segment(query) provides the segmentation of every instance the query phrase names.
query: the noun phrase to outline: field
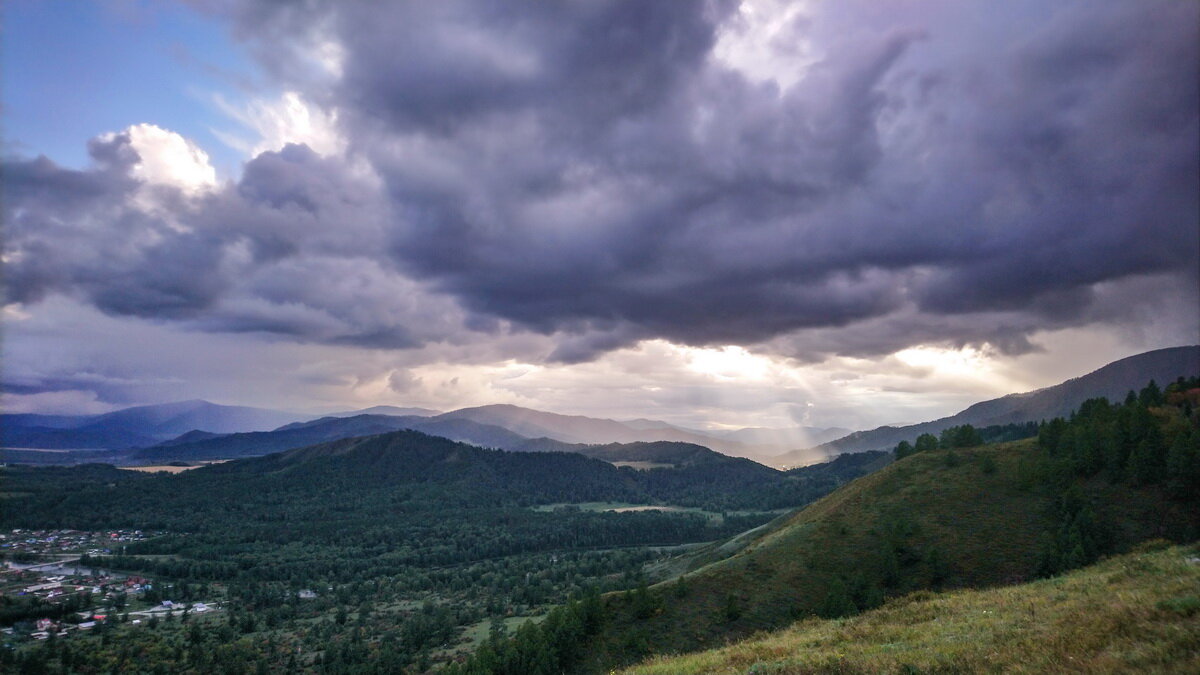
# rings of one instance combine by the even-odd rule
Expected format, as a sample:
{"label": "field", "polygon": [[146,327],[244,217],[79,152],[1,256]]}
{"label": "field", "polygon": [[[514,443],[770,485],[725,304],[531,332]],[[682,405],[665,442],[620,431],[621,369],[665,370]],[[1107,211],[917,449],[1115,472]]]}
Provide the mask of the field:
{"label": "field", "polygon": [[145,466],[138,466],[118,467],[125,470],[149,473],[156,473],[161,472],[175,474],[194,469],[201,465],[182,466],[174,465],[147,465]]}

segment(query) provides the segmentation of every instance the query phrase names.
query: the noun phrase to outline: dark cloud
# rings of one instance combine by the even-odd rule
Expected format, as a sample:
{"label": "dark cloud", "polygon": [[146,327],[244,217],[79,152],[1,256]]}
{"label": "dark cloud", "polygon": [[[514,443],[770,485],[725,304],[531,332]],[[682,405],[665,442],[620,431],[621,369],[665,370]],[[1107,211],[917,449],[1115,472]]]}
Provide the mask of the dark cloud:
{"label": "dark cloud", "polygon": [[[182,321],[201,330],[268,333],[302,341],[401,349],[474,331],[526,330],[558,337],[552,360],[576,363],[642,339],[660,337],[687,344],[770,343],[802,359],[830,353],[874,355],[925,342],[993,345],[1007,353],[1027,353],[1037,330],[1137,319],[1106,300],[1114,286],[1153,277],[1194,300],[1200,215],[1200,40],[1197,4],[1112,2],[1049,6],[820,4],[775,41],[810,44],[813,61],[793,87],[755,80],[713,55],[722,32],[738,21],[733,3],[625,2],[501,4],[465,1],[430,3],[213,3],[277,78],[338,114],[349,156],[326,158],[299,144],[253,158],[239,181],[196,198],[177,197],[170,216],[137,208],[136,153],[120,136],[93,144],[94,169],[66,171],[43,159],[7,161],[11,299],[28,303],[55,291],[82,297],[107,312]],[[324,43],[338,44],[340,77],[312,64]]]}
{"label": "dark cloud", "polygon": [[575,124],[564,117],[611,121],[634,109],[645,109],[663,100],[705,57],[714,43],[716,22],[733,7],[731,1],[696,3],[639,3],[605,0],[586,3],[552,2],[530,4],[521,8],[482,2],[395,3],[382,7],[376,3],[353,3],[335,9],[333,25],[340,38],[353,36],[356,44],[348,45],[337,96],[365,115],[383,120],[393,128],[450,131],[479,119],[528,112],[553,123]]}
{"label": "dark cloud", "polygon": [[8,301],[29,304],[55,292],[81,299],[108,314],[174,322],[203,331],[270,334],[300,341],[382,348],[409,348],[454,332],[458,316],[453,304],[423,290],[379,258],[381,217],[387,210],[371,183],[337,161],[320,157],[302,145],[264,153],[247,164],[241,181],[189,196],[178,188],[132,177],[140,159],[125,133],[92,142],[94,166],[83,171],[60,167],[44,158],[6,161],[6,263]]}

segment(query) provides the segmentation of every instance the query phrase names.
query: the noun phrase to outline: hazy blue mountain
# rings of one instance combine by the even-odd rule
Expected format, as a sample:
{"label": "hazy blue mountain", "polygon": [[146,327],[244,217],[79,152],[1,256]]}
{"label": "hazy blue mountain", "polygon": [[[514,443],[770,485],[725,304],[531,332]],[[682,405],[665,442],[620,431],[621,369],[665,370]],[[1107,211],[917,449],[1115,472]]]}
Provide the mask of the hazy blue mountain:
{"label": "hazy blue mountain", "polygon": [[156,444],[155,447],[168,447],[200,442],[223,437],[228,435],[198,430],[192,430],[172,439]]}
{"label": "hazy blue mountain", "polygon": [[89,415],[85,416],[75,415],[54,415],[19,413],[0,415],[0,420],[6,425],[22,428],[69,429],[80,426],[99,415]]}
{"label": "hazy blue mountain", "polygon": [[661,420],[655,420],[643,418],[636,418],[638,419],[622,420],[618,421],[623,425],[633,429],[641,430],[658,429],[673,429],[687,432],[705,434],[704,431],[671,424]]}
{"label": "hazy blue mountain", "polygon": [[32,448],[97,448],[116,449],[145,446],[167,440],[193,430],[215,433],[229,433],[268,430],[305,417],[293,413],[253,407],[221,405],[199,400],[132,407],[104,414],[79,416],[13,415],[0,415],[0,446]]}
{"label": "hazy blue mountain", "polygon": [[500,426],[527,437],[548,437],[567,442],[578,443],[616,442],[638,440],[638,431],[614,420],[556,414],[505,404],[483,406],[459,409],[437,416],[438,420],[466,419],[485,424]]}
{"label": "hazy blue mountain", "polygon": [[442,411],[419,407],[402,407],[387,405],[380,405],[357,410],[330,413],[322,417],[351,417],[365,414],[370,415],[385,415],[409,417],[412,416],[425,417],[429,417],[442,414]]}
{"label": "hazy blue mountain", "polygon": [[216,433],[231,433],[269,430],[306,416],[277,410],[242,406],[225,406],[201,400],[133,407],[102,415],[87,426],[101,425],[116,428],[144,429],[147,434],[171,437],[193,430],[198,430]]}
{"label": "hazy blue mountain", "polygon": [[614,420],[557,414],[504,404],[458,409],[432,419],[468,419],[481,423],[503,427],[528,438],[546,438],[569,443],[599,444],[662,441],[674,441],[702,445],[727,455],[747,457],[758,459],[779,452],[779,448],[769,449],[761,448],[652,420],[633,420],[632,425]]}
{"label": "hazy blue mountain", "polygon": [[[1088,398],[1103,397],[1116,401],[1123,400],[1128,391],[1142,389],[1151,378],[1163,386],[1181,376],[1194,376],[1200,373],[1200,345],[1155,350],[1116,361],[1086,375],[1068,380],[1060,384],[1025,393],[1013,394],[975,404],[952,416],[914,425],[881,428],[853,433],[814,448],[827,456],[848,452],[892,448],[902,440],[910,440],[923,433],[937,434],[948,427],[969,424],[979,427],[1043,420],[1068,415]],[[774,464],[803,463],[811,461],[812,451],[786,453],[774,459]]]}
{"label": "hazy blue mountain", "polygon": [[0,447],[7,448],[52,449],[60,450],[73,449],[93,450],[116,449],[144,446],[160,441],[161,437],[121,428],[87,428],[68,429],[32,426],[21,426],[4,419],[0,423]]}

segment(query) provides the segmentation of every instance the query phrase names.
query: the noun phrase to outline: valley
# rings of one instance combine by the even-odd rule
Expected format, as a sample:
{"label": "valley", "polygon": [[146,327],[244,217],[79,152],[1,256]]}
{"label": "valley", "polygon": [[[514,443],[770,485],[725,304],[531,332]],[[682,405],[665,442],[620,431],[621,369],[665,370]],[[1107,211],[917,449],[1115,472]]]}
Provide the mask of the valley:
{"label": "valley", "polygon": [[[53,558],[54,551],[5,549],[14,576],[0,603],[8,627],[6,668],[65,668],[86,674],[125,667],[134,659],[176,672],[296,672],[598,673],[628,666],[634,672],[699,672],[755,666],[766,672],[804,672],[787,650],[843,624],[879,626],[927,604],[957,621],[980,601],[963,589],[999,589],[1061,574],[1131,550],[1146,541],[1195,542],[1200,530],[1194,495],[1200,493],[1200,380],[1178,379],[1163,389],[1152,383],[1116,404],[1092,397],[1067,418],[986,427],[956,426],[904,440],[893,452],[859,452],[786,472],[683,441],[639,441],[581,445],[539,438],[534,449],[489,449],[406,428],[344,437],[275,452],[236,456],[261,438],[265,450],[337,429],[376,432],[393,418],[354,415],[286,425],[281,430],[192,438],[153,452],[225,442],[235,456],[141,466],[137,472],[100,463],[65,466],[5,466],[0,529],[41,533],[39,541],[107,532],[139,533],[116,547],[78,544],[76,567],[87,577],[53,579],[21,567]],[[934,667],[943,658],[970,663],[974,654],[916,643],[894,659]],[[850,671],[894,662],[868,649]],[[524,445],[524,437],[480,424],[469,429]],[[1037,594],[1048,582],[981,593]],[[138,579],[138,590],[91,593],[129,579]],[[1151,631],[1146,638],[1179,650],[1178,643]],[[674,662],[661,654],[698,653]],[[855,628],[855,639],[882,640]]]}
{"label": "valley", "polygon": [[0,675],[895,675],[1200,673],[1200,0],[947,1],[631,0],[355,0],[0,1]]}

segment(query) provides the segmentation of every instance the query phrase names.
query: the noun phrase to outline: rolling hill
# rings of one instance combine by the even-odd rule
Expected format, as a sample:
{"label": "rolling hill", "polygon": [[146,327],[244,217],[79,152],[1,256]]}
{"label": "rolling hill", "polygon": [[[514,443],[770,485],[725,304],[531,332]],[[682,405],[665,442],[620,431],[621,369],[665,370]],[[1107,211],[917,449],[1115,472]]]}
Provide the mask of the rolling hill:
{"label": "rolling hill", "polygon": [[173,442],[126,453],[125,462],[155,464],[173,461],[198,461],[259,456],[347,438],[369,436],[406,429],[418,431],[483,447],[511,448],[528,440],[503,428],[480,424],[467,420],[434,420],[424,417],[402,417],[364,414],[350,417],[329,417],[286,425],[274,431],[242,433],[200,439],[190,442]]}
{"label": "rolling hill", "polygon": [[[802,473],[787,474],[742,458],[730,458],[700,447],[636,446],[633,456],[690,457],[677,467],[641,471],[575,453],[489,450],[410,430],[357,436],[267,455],[214,464],[176,475],[139,475],[96,465],[45,469],[9,467],[6,477],[12,493],[53,494],[65,484],[73,488],[49,502],[7,502],[6,522],[69,522],[79,526],[119,522],[189,531],[197,520],[220,522],[230,507],[270,522],[281,503],[298,510],[309,508],[328,515],[328,502],[373,504],[384,511],[355,508],[354,519],[384,517],[399,502],[412,501],[413,508],[435,509],[448,504],[524,505],[598,501],[701,508],[713,512],[742,509],[767,511],[805,504],[870,469],[872,457],[861,454],[856,462],[806,468]],[[75,482],[103,469],[94,489]],[[111,490],[114,483],[126,484],[131,489]],[[78,504],[104,502],[80,511]]]}
{"label": "rolling hill", "polygon": [[[744,458],[729,457],[700,446],[669,442],[568,446],[571,451],[517,452],[495,452],[457,442],[452,453],[461,457],[486,458],[512,468],[512,477],[521,476],[525,486],[536,493],[545,487],[541,482],[547,471],[554,473],[559,462],[577,462],[581,459],[564,460],[560,457],[586,458],[591,476],[575,476],[575,488],[563,488],[562,501],[589,501],[603,493],[610,499],[700,507],[715,511],[744,508],[749,504],[758,504],[767,509],[786,508],[807,502],[879,466],[880,454],[865,454],[785,473]],[[369,466],[365,479],[405,482],[420,474],[420,466],[408,464],[415,456],[425,463],[440,452],[450,452],[449,439],[412,429],[367,436],[360,433],[367,427],[347,427],[325,423],[286,431],[269,432],[275,442],[294,441],[301,432],[316,430],[323,434],[338,429],[352,435],[255,459],[247,463],[236,462],[205,470],[221,472],[261,472],[257,467],[291,467],[322,456],[348,456]],[[418,448],[424,445],[434,449],[411,457],[392,453],[397,458],[403,458],[404,472],[381,472],[376,465],[391,447]],[[586,485],[607,485],[617,492],[589,491]],[[217,441],[246,437],[246,443],[257,443],[251,435],[238,435],[212,440]],[[348,475],[358,475],[360,468],[339,464]],[[417,439],[398,446],[389,444],[386,439]],[[433,423],[473,424],[463,419]],[[488,434],[496,429],[477,424]],[[340,474],[328,476],[327,480],[341,480]],[[370,420],[347,418],[361,423],[372,424]],[[173,452],[187,446],[166,449]],[[522,446],[524,438],[513,444]]]}

